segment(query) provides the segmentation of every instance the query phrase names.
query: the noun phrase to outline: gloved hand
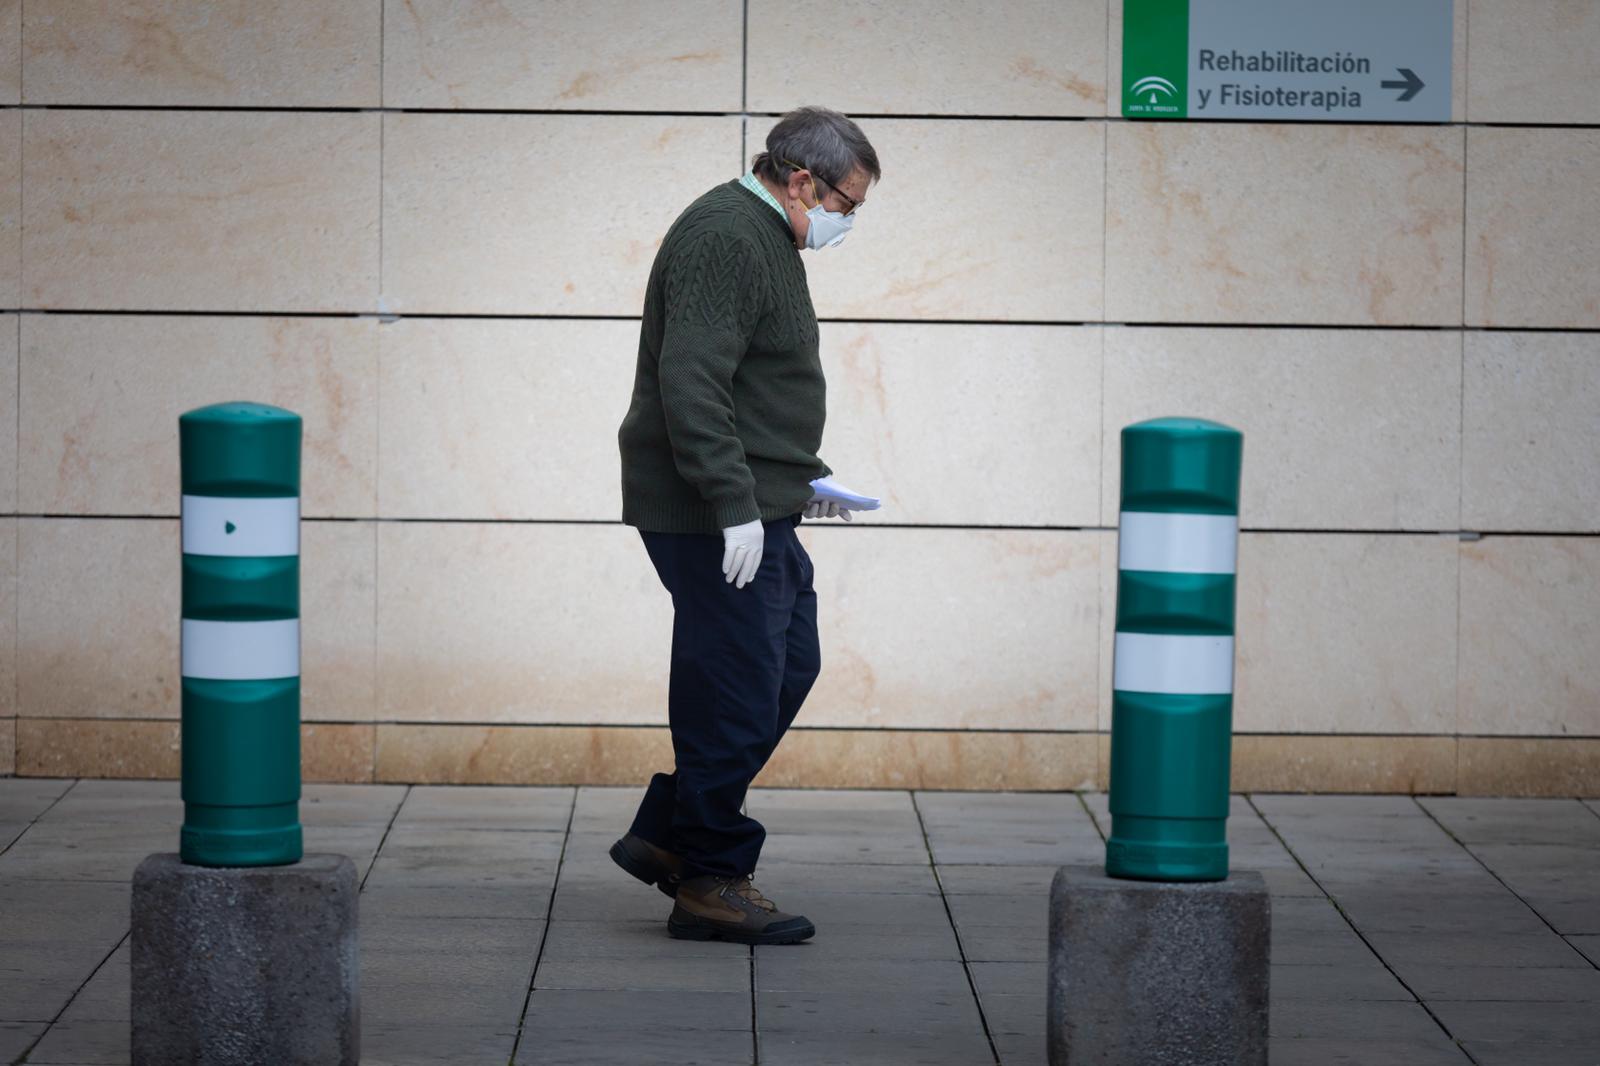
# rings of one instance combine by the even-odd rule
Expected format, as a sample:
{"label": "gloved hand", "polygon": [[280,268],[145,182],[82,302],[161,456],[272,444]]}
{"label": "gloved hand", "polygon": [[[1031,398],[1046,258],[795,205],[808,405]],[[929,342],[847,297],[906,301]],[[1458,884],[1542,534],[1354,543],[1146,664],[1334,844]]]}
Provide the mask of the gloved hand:
{"label": "gloved hand", "polygon": [[847,521],[852,521],[850,510],[841,506],[837,501],[826,501],[816,500],[809,503],[803,512],[804,518],[825,518],[840,517]]}
{"label": "gloved hand", "polygon": [[764,547],[764,528],[761,521],[755,520],[744,524],[723,529],[725,549],[722,565],[725,581],[736,583],[736,587],[741,589],[753,580],[763,555]]}

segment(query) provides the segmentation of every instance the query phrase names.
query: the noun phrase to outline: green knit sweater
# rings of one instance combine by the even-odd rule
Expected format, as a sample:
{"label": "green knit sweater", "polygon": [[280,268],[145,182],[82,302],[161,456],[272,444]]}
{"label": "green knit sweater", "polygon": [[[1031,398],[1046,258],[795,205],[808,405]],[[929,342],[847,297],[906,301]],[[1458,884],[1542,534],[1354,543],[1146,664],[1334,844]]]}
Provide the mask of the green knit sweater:
{"label": "green knit sweater", "polygon": [[805,273],[787,220],[735,179],[715,187],[694,201],[670,227],[656,256],[647,285],[631,406],[619,430],[624,522],[647,531],[715,533],[729,526],[789,517],[802,510],[812,494],[809,481],[832,472],[817,456],[825,422],[825,383],[818,355],[818,328]]}

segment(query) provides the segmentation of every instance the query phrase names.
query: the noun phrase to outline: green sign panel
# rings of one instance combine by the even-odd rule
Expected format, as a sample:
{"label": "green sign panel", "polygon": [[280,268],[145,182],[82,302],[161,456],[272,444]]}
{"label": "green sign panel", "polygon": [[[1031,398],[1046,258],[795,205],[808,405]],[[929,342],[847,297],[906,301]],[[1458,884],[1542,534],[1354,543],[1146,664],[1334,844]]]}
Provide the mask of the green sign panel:
{"label": "green sign panel", "polygon": [[1241,119],[1346,122],[1450,122],[1453,0],[1124,0],[1122,115],[1131,118]]}

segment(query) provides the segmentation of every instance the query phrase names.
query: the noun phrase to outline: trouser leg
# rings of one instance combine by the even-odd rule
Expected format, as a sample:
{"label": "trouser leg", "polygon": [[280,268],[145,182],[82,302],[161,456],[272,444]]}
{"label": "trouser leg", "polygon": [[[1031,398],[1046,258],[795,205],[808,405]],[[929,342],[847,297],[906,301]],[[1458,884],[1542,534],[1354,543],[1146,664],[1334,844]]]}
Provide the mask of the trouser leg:
{"label": "trouser leg", "polygon": [[767,523],[763,560],[754,581],[741,590],[726,582],[721,572],[722,540],[719,536],[646,533],[642,535],[659,576],[674,598],[674,624],[668,711],[677,770],[653,777],[634,823],[634,832],[681,855],[689,877],[701,873],[735,876],[753,871],[765,833],[759,822],[740,812],[748,786],[774,746],[779,730],[781,693],[785,682],[785,645],[801,582],[792,524],[786,520]]}

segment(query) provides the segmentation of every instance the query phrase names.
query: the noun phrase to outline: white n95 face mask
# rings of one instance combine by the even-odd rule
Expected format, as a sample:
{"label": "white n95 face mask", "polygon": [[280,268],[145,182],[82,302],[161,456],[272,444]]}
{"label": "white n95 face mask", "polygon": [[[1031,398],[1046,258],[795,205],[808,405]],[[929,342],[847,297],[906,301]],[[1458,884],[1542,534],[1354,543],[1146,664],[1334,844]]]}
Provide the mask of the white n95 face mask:
{"label": "white n95 face mask", "polygon": [[806,240],[806,248],[814,250],[836,246],[841,243],[852,227],[853,217],[837,212],[827,212],[819,202],[808,210],[806,214],[809,222]]}

